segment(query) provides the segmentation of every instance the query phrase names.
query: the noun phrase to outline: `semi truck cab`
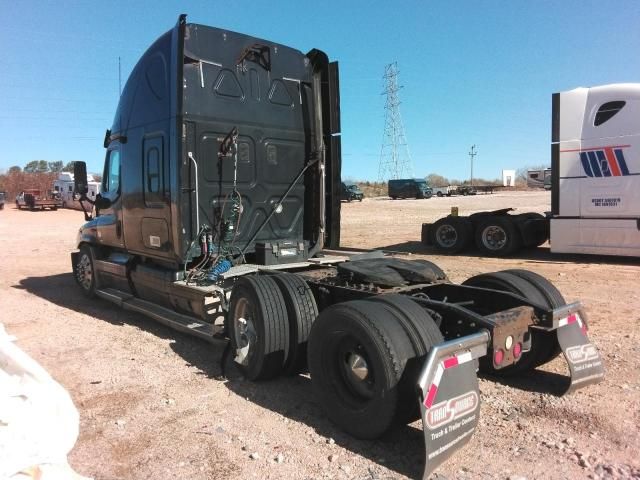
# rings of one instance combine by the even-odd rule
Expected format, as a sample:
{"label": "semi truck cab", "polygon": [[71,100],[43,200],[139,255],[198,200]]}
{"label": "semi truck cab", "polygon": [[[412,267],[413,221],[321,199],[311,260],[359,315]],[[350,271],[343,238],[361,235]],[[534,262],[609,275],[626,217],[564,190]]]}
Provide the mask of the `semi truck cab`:
{"label": "semi truck cab", "polygon": [[588,88],[580,88],[554,95],[552,101],[552,216],[550,222],[551,252],[585,253],[634,256],[640,255],[640,84],[615,84]]}

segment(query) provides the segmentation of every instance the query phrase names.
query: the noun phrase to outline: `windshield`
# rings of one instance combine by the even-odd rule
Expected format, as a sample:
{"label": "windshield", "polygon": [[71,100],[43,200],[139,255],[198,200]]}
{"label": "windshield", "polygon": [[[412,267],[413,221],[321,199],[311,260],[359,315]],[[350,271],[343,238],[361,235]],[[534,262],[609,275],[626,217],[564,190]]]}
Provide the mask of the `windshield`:
{"label": "windshield", "polygon": [[422,180],[416,180],[416,183],[419,189],[424,190],[429,189],[429,187],[426,181]]}

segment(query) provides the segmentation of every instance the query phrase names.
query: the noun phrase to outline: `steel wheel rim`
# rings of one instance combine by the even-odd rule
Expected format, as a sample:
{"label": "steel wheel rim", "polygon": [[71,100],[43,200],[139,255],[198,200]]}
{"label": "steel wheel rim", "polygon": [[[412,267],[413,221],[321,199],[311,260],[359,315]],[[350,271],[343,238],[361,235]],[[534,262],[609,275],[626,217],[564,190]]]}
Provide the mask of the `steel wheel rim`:
{"label": "steel wheel rim", "polygon": [[490,225],[483,230],[482,235],[482,242],[485,247],[490,250],[496,251],[500,250],[505,247],[508,237],[506,231],[502,227],[495,225]]}
{"label": "steel wheel rim", "polygon": [[341,376],[347,388],[351,394],[360,399],[371,400],[375,395],[375,377],[370,367],[370,362],[364,347],[353,338],[344,338],[338,349],[337,361]]}
{"label": "steel wheel rim", "polygon": [[91,261],[87,253],[83,253],[77,265],[77,273],[76,273],[78,281],[82,288],[88,291],[91,287],[93,279],[93,273],[92,268]]}
{"label": "steel wheel rim", "polygon": [[253,309],[251,304],[247,298],[240,298],[236,304],[233,314],[233,325],[237,349],[236,362],[248,367],[250,357],[253,353],[257,343],[258,337],[253,318]]}
{"label": "steel wheel rim", "polygon": [[457,230],[453,226],[449,225],[441,225],[436,231],[436,237],[437,241],[441,246],[446,247],[451,247],[455,245],[458,239]]}

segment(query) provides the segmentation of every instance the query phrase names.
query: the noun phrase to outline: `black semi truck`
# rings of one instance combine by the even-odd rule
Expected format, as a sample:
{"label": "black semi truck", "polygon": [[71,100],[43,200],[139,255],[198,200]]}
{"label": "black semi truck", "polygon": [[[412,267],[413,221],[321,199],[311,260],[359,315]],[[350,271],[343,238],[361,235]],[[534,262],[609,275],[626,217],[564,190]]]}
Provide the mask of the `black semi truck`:
{"label": "black semi truck", "polygon": [[586,337],[586,316],[579,303],[566,304],[561,294],[544,278],[524,270],[489,273],[470,278],[461,285],[450,282],[444,272],[432,262],[386,256],[378,251],[351,255],[338,249],[340,234],[340,130],[338,66],[317,48],[306,53],[269,41],[189,22],[182,15],[176,26],[159,38],[140,59],[126,83],[112,126],[105,135],[106,156],[101,194],[90,202],[86,197],[86,164],[76,161],[75,188],[82,197],[86,221],[78,232],[77,250],[71,253],[74,276],[85,296],[103,298],[125,309],[140,312],[171,327],[213,342],[228,342],[235,362],[246,378],[256,381],[309,370],[317,397],[334,423],[357,438],[371,439],[382,435],[393,425],[422,417],[426,450],[425,476],[469,440],[478,422],[480,410],[477,367],[496,376],[523,375],[563,353],[570,371],[566,392],[602,380],[603,366],[598,352]]}

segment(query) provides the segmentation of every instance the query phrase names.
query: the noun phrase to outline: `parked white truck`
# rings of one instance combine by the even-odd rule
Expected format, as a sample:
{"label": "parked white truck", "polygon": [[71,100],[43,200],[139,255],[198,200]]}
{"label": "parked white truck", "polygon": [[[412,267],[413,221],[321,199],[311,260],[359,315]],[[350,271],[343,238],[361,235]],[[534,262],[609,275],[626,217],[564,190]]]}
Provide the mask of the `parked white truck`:
{"label": "parked white truck", "polygon": [[474,243],[483,254],[497,256],[508,255],[523,247],[536,247],[549,240],[552,252],[636,256],[640,256],[640,84],[612,84],[589,88],[580,88],[552,95],[551,190],[551,211],[545,216],[535,213],[510,214],[509,208],[491,212],[480,212],[464,217],[450,216],[422,225],[422,242],[451,253],[457,253]]}

